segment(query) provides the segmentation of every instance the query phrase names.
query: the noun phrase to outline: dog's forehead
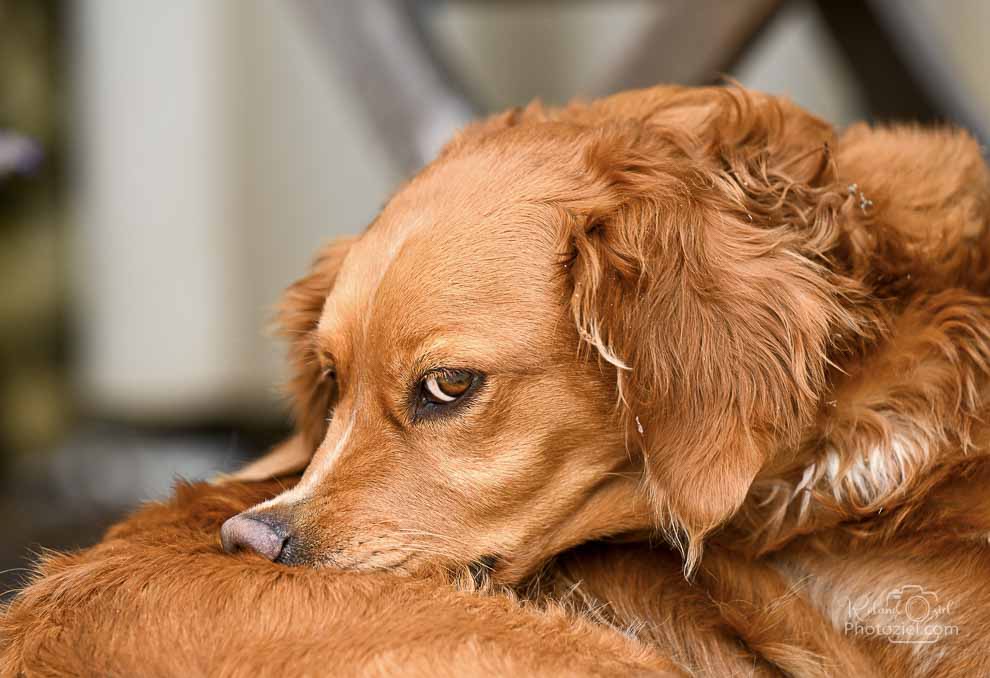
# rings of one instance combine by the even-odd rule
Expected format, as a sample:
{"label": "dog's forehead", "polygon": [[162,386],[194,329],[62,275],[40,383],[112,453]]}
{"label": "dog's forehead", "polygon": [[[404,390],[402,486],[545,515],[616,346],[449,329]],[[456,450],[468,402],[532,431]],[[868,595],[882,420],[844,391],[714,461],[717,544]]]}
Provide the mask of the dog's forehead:
{"label": "dog's forehead", "polygon": [[431,191],[421,191],[389,205],[372,228],[352,247],[343,264],[320,321],[320,334],[346,334],[352,347],[356,341],[379,340],[414,342],[452,327],[475,329],[476,333],[487,327],[512,331],[523,341],[546,322],[553,285],[556,241],[552,229],[553,209],[522,198],[502,193],[499,200],[446,197]]}
{"label": "dog's forehead", "polygon": [[414,216],[407,220],[390,224],[378,223],[352,244],[342,263],[326,301],[318,325],[318,333],[323,339],[347,329],[359,315],[366,315],[369,308],[383,279],[397,257],[409,235],[417,230],[419,222]]}

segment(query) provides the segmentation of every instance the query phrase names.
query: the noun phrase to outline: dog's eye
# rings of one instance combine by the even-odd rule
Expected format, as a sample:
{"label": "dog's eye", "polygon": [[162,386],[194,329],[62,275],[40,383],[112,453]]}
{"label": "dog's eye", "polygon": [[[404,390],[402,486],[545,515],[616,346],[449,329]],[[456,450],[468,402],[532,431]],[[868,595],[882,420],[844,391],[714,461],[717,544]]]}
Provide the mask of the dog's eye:
{"label": "dog's eye", "polygon": [[457,370],[443,369],[430,373],[420,381],[417,414],[428,414],[450,406],[463,399],[480,382],[480,375],[466,370]]}
{"label": "dog's eye", "polygon": [[472,384],[474,375],[465,371],[455,371],[432,374],[424,380],[426,395],[438,403],[448,403],[456,400],[465,394]]}

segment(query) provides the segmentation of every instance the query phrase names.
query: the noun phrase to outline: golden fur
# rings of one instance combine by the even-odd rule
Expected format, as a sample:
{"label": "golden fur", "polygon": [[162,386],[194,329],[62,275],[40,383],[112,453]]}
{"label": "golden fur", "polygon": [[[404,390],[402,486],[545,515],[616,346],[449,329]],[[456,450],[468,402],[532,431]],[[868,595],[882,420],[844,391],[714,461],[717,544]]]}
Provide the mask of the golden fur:
{"label": "golden fur", "polygon": [[[241,476],[245,480],[306,469],[299,484],[245,512],[283,525],[287,535],[278,562],[336,569],[414,573],[469,567],[510,586],[526,582],[550,559],[583,542],[616,535],[643,540],[660,533],[681,553],[676,562],[696,583],[671,583],[670,557],[613,550],[605,561],[641,573],[640,585],[618,586],[593,555],[574,562],[592,572],[586,585],[615,624],[654,623],[645,636],[685,667],[730,665],[740,642],[752,666],[804,674],[792,664],[813,656],[845,675],[865,675],[869,661],[891,674],[958,676],[986,674],[990,616],[977,591],[986,577],[990,512],[985,494],[988,444],[990,177],[977,144],[962,130],[856,126],[842,133],[786,101],[739,89],[659,87],[557,110],[533,105],[473,124],[393,197],[365,234],[326,246],[307,276],[288,289],[280,316],[295,373],[291,385],[299,434]],[[936,646],[848,636],[849,602],[914,583],[959,602],[952,617],[961,632]],[[468,370],[483,377],[469,401],[448,415],[418,420],[412,403],[423,376],[440,369]],[[668,623],[682,603],[707,630]],[[673,597],[659,604],[647,582],[662,580]],[[564,560],[547,585],[576,580]],[[732,603],[764,604],[748,614]],[[738,620],[759,620],[748,632]]]}
{"label": "golden fur", "polygon": [[662,654],[614,630],[566,613],[560,606],[528,606],[510,598],[461,592],[437,580],[403,578],[385,573],[332,573],[272,564],[257,557],[232,558],[223,554],[216,534],[223,520],[281,488],[270,483],[251,486],[179,486],[174,500],[166,504],[151,504],[111,530],[100,544],[79,554],[47,555],[40,564],[34,582],[16,598],[0,619],[0,675],[30,678],[73,676],[396,676],[538,675],[543,676],[684,675]]}
{"label": "golden fur", "polygon": [[638,545],[590,546],[568,554],[517,594],[445,572],[414,580],[385,573],[329,572],[270,563],[251,553],[232,558],[222,553],[217,534],[221,521],[284,488],[289,480],[274,483],[179,486],[170,502],[148,505],[108,532],[101,544],[78,554],[45,555],[32,580],[0,618],[0,675],[25,677],[76,675],[138,676],[375,675],[610,675],[799,676],[874,675],[872,661],[839,635],[776,575],[756,565],[745,575],[735,569],[705,574],[713,594],[683,580],[679,559],[671,551]]}
{"label": "golden fur", "polygon": [[[969,468],[987,463],[986,394],[990,360],[988,233],[990,177],[977,144],[962,130],[856,126],[842,133],[785,101],[742,90],[659,87],[553,111],[534,105],[472,125],[394,198],[364,236],[326,250],[312,273],[289,291],[281,318],[292,341],[299,438],[295,465],[301,468],[315,449],[308,492],[273,501],[307,542],[298,562],[357,568],[390,567],[388,559],[366,557],[352,535],[376,534],[375,549],[422,549],[431,555],[399,564],[406,571],[427,563],[465,563],[488,558],[501,581],[518,581],[550,556],[580,542],[610,534],[662,532],[683,553],[687,573],[699,567],[706,539],[747,557],[771,555],[804,535],[859,536],[877,558],[898,539],[901,566],[930,552],[911,530],[944,509],[930,500],[946,482],[974,500],[974,513],[985,510]],[[405,364],[415,363],[426,345],[442,345],[438,362],[475,366],[495,375],[466,415],[416,428],[389,410]],[[951,548],[984,559],[987,530],[951,540]],[[919,652],[902,644],[884,650],[920,671]],[[982,660],[977,652],[955,654],[959,674]],[[990,619],[975,618],[970,635],[982,640],[990,633]],[[322,375],[332,359],[338,379],[329,385]],[[352,425],[341,449],[342,412]]]}

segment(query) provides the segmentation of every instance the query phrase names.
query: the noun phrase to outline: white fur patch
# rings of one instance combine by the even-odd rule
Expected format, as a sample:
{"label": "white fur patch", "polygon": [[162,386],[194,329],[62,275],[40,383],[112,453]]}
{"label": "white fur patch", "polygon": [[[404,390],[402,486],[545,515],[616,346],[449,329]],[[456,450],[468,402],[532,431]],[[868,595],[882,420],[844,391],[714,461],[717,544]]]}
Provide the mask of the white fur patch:
{"label": "white fur patch", "polygon": [[604,359],[618,369],[628,371],[632,369],[617,356],[614,353],[608,346],[601,336],[597,322],[592,321],[588,323],[588,329],[579,325],[578,328],[581,337],[595,348]]}
{"label": "white fur patch", "polygon": [[295,489],[301,489],[304,495],[308,495],[313,489],[329,475],[344,451],[348,442],[355,423],[356,415],[356,408],[351,413],[346,427],[335,443],[334,448],[321,459],[318,467],[309,469]]}
{"label": "white fur patch", "polygon": [[345,451],[355,423],[356,409],[351,412],[347,425],[334,444],[333,449],[328,451],[319,461],[315,467],[316,458],[311,462],[302,479],[296,486],[258,505],[255,509],[261,509],[291,503],[309,497],[319,484],[325,480]]}
{"label": "white fur patch", "polygon": [[833,446],[827,447],[819,459],[807,467],[792,494],[792,499],[806,490],[815,488],[823,492],[829,492],[841,503],[851,502],[863,507],[880,503],[900,489],[930,463],[931,455],[930,443],[924,435],[911,435],[911,429],[907,428],[891,435],[886,445],[879,444],[862,453],[850,452],[844,455]]}

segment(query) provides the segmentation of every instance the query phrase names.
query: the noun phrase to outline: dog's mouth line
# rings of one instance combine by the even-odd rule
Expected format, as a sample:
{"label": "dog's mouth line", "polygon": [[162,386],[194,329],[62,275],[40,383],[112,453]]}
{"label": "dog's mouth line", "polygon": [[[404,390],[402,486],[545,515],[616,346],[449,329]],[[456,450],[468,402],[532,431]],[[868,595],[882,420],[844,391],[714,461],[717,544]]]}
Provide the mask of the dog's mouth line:
{"label": "dog's mouth line", "polygon": [[[339,551],[327,554],[311,564],[312,567],[343,572],[387,572],[406,575],[413,574],[406,566],[419,555],[431,555],[432,552],[413,547],[392,547],[371,552],[359,560],[341,560]],[[466,564],[466,570],[475,588],[482,589],[489,584],[494,573],[503,560],[501,556],[493,553],[477,557]],[[389,555],[402,554],[396,559],[389,559]]]}
{"label": "dog's mouth line", "polygon": [[[375,571],[393,571],[401,573],[410,573],[402,567],[414,559],[425,557],[430,560],[438,558],[447,561],[448,566],[456,566],[458,561],[455,555],[420,544],[390,544],[359,554],[349,554],[345,548],[339,548],[326,552],[310,564],[314,567],[350,571],[370,572]],[[496,554],[481,556],[467,564],[469,568],[474,568],[478,571],[492,571],[500,559]],[[357,544],[367,544],[372,539],[364,539]]]}

